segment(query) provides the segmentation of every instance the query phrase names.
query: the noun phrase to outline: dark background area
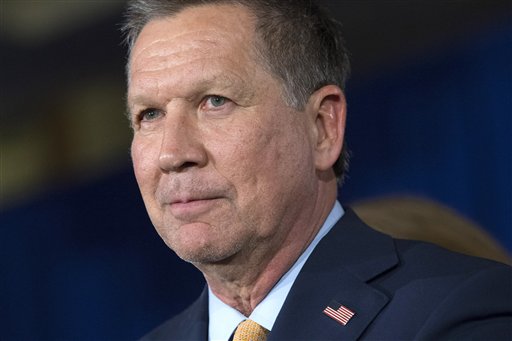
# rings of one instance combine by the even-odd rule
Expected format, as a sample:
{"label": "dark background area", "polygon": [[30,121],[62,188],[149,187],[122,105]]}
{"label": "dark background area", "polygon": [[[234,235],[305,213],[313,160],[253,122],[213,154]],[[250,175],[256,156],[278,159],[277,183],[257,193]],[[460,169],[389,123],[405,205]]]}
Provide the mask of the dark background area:
{"label": "dark background area", "polygon": [[[1,98],[0,151],[0,340],[133,340],[189,304],[205,285],[201,276],[192,266],[179,260],[157,236],[147,217],[131,168],[129,155],[130,131],[124,115],[124,65],[126,58],[119,31],[124,1],[2,1],[0,5]],[[512,116],[512,6],[510,1],[396,1],[323,1],[344,24],[347,43],[352,53],[353,72],[347,88],[348,112],[347,142],[353,154],[350,174],[339,194],[343,204],[389,194],[407,194],[430,198],[452,208],[483,227],[507,249],[512,251]]]}

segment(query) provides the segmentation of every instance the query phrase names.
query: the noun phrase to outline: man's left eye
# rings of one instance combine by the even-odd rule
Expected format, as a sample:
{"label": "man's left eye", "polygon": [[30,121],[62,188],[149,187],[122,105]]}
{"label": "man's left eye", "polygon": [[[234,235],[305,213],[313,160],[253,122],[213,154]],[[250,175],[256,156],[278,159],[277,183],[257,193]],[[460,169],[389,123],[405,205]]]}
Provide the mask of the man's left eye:
{"label": "man's left eye", "polygon": [[210,96],[207,101],[214,107],[219,107],[225,104],[227,100],[225,97],[216,95],[214,96]]}

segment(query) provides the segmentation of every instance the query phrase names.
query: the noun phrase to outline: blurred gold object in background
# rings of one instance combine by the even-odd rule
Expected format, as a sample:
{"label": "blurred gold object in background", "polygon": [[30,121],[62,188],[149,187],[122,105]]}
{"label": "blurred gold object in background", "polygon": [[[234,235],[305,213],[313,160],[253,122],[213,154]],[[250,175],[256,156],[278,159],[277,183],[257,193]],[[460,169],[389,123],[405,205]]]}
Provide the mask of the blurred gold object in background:
{"label": "blurred gold object in background", "polygon": [[[125,164],[129,154],[130,132],[127,120],[123,114],[123,86],[110,80],[100,79],[82,80],[50,96],[44,105],[38,106],[41,111],[31,120],[21,125],[15,125],[0,136],[0,143],[2,147],[2,198],[3,204],[13,203],[44,189],[44,184],[62,185],[69,181],[75,182],[93,178]],[[15,115],[22,115],[21,111]],[[33,110],[39,110],[36,106]]]}
{"label": "blurred gold object in background", "polygon": [[503,247],[482,228],[451,209],[433,201],[422,198],[409,196],[391,196],[363,201],[353,204],[353,208],[364,222],[376,229],[397,238],[426,241],[460,253],[489,259],[505,263],[512,264],[512,260]]}

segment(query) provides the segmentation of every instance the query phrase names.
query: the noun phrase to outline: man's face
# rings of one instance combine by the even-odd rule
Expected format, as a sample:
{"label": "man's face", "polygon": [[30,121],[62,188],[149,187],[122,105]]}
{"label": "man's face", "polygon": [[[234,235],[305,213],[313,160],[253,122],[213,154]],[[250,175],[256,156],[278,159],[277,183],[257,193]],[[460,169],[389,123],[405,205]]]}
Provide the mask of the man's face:
{"label": "man's face", "polygon": [[174,16],[150,21],[142,31],[131,54],[128,100],[134,128],[132,155],[136,177],[151,220],[166,244],[184,259],[199,263],[215,263],[239,257],[248,257],[255,252],[274,252],[300,218],[308,212],[304,204],[314,198],[316,191],[313,153],[314,117],[288,107],[283,100],[281,85],[255,61],[253,19],[245,8],[225,5],[207,5],[186,9]]}

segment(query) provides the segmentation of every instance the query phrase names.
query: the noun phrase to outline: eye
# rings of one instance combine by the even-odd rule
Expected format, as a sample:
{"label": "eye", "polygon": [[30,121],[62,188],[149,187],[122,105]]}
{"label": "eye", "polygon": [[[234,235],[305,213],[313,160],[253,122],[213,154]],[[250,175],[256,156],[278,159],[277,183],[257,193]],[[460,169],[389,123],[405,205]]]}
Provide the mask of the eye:
{"label": "eye", "polygon": [[235,109],[236,103],[230,99],[226,97],[219,95],[206,95],[202,100],[199,110],[203,113],[216,116],[214,117],[222,117],[231,113]]}
{"label": "eye", "polygon": [[152,108],[142,110],[138,116],[139,121],[150,121],[154,120],[158,118],[162,115],[162,112],[159,110]]}
{"label": "eye", "polygon": [[227,98],[223,97],[224,96],[213,95],[212,96],[208,96],[207,99],[206,103],[207,105],[209,104],[213,107],[215,108],[223,106],[227,101]]}

